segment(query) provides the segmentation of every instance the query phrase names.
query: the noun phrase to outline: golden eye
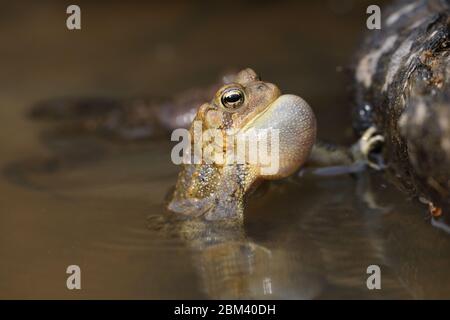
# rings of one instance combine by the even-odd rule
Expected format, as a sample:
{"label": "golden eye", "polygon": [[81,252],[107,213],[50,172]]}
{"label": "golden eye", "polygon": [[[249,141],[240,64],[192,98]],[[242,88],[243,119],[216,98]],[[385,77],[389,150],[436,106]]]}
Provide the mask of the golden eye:
{"label": "golden eye", "polygon": [[230,109],[231,111],[235,110],[244,104],[244,95],[243,91],[239,89],[234,88],[226,91],[222,94],[221,101],[222,105],[227,109]]}

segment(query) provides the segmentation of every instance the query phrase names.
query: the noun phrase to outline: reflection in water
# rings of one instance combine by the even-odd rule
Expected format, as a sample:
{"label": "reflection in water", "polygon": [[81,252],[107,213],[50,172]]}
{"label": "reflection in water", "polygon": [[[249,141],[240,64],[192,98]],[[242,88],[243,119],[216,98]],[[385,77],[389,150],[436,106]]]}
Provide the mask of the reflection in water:
{"label": "reflection in water", "polygon": [[199,254],[199,269],[206,291],[211,298],[222,299],[248,298],[255,299],[312,299],[318,294],[320,282],[313,277],[309,277],[305,274],[295,274],[290,268],[298,257],[291,257],[286,251],[278,250],[270,250],[253,242],[229,242],[212,246]]}
{"label": "reflection in water", "polygon": [[[430,227],[420,219],[422,210],[404,201],[398,201],[399,194],[385,183],[381,175],[365,172],[353,178],[346,177],[277,183],[273,185],[264,202],[265,213],[261,212],[258,199],[251,203],[248,214],[263,215],[257,230],[257,236],[265,240],[252,240],[244,226],[229,224],[216,224],[195,220],[179,220],[178,232],[193,251],[193,263],[202,281],[202,286],[209,298],[250,298],[301,299],[324,298],[411,298],[450,297],[449,277],[446,272],[450,266],[448,255],[450,244],[447,236]],[[380,265],[382,272],[382,290],[378,292],[366,289],[367,267],[373,264]],[[308,198],[302,198],[300,202],[290,205],[301,191],[308,191]],[[440,269],[432,271],[436,277],[431,284],[430,268],[440,264]],[[421,236],[435,238],[431,243],[421,244]],[[272,216],[275,211],[280,217]]]}
{"label": "reflection in water", "polygon": [[[208,297],[218,299],[310,299],[315,297],[319,289],[318,275],[308,269],[309,265],[303,262],[307,261],[312,262],[302,251],[296,253],[285,250],[277,246],[270,248],[251,240],[246,236],[243,226],[238,223],[217,222],[213,223],[200,220],[177,220],[177,227],[179,234],[185,241],[193,252],[192,260],[200,277],[203,289]],[[174,221],[168,222],[168,227],[174,227]]]}
{"label": "reflection in water", "polygon": [[[5,272],[27,264],[21,257],[40,259],[51,272],[39,288],[60,288],[55,273],[73,260],[84,261],[90,284],[83,289],[83,297],[190,298],[252,298],[309,299],[346,298],[450,298],[450,238],[447,233],[431,225],[426,208],[407,201],[402,194],[387,185],[382,176],[372,172],[334,177],[306,177],[271,183],[265,193],[251,196],[246,208],[244,225],[185,219],[165,211],[163,201],[165,194],[176,180],[177,168],[168,163],[170,146],[154,142],[144,146],[120,147],[121,153],[104,146],[108,153],[92,162],[60,161],[61,165],[50,168],[44,161],[17,162],[4,168],[11,183],[18,184],[19,190],[29,190],[37,199],[26,202],[31,208],[44,207],[46,212],[31,211],[38,221],[24,226],[25,234],[33,236],[33,241],[4,242],[1,247],[6,263],[0,267],[0,275],[9,274],[8,281],[1,281],[0,292],[7,292],[7,284],[25,291],[27,286],[19,285],[23,272]],[[382,274],[382,290],[367,290],[367,267],[373,264],[380,265]],[[35,287],[31,297],[61,297],[68,293],[62,289],[53,289],[52,294]],[[52,256],[42,256],[42,250],[51,250]],[[5,237],[12,237],[11,232],[3,230]]]}

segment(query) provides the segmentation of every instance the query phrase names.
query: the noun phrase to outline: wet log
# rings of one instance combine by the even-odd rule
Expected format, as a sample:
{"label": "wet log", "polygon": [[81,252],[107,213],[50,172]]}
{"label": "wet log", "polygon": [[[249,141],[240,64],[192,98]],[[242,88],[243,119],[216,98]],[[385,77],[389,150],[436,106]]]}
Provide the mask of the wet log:
{"label": "wet log", "polygon": [[355,99],[354,118],[354,129],[359,134],[374,125],[385,138],[382,154],[388,166],[386,172],[389,179],[403,191],[429,205],[431,214],[438,216],[444,211],[450,212],[450,27],[450,1],[429,1],[417,0],[415,1],[398,1],[386,8],[382,8],[382,29],[368,31],[356,58],[354,68],[354,95]]}

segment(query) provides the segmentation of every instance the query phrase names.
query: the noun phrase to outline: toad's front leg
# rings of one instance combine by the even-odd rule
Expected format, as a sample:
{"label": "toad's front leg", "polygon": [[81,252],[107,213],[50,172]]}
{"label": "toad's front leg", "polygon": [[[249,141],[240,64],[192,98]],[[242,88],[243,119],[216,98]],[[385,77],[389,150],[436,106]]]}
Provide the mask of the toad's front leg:
{"label": "toad's front leg", "polygon": [[378,133],[375,127],[371,127],[366,130],[358,141],[349,147],[320,141],[316,141],[306,164],[307,167],[298,172],[299,176],[311,175],[318,176],[333,176],[360,172],[369,167],[375,170],[383,170],[386,166],[382,157],[381,151],[384,141],[384,137]]}

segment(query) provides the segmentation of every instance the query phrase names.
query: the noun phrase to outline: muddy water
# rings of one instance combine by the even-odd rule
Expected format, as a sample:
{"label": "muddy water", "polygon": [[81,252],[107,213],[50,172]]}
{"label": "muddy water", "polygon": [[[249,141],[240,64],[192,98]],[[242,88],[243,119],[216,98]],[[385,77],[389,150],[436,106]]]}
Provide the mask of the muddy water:
{"label": "muddy water", "polygon": [[[209,83],[223,70],[250,66],[288,92],[297,93],[310,102],[317,114],[320,136],[339,142],[351,142],[344,68],[363,28],[365,7],[362,1],[321,1],[308,4],[253,2],[231,12],[221,7],[206,7],[200,4],[146,5],[140,2],[124,3],[117,1],[108,5],[82,2],[82,31],[70,32],[65,29],[65,7],[55,2],[7,6],[1,13],[0,78],[1,166],[0,187],[0,298],[368,298],[450,298],[450,236],[441,228],[434,226],[424,208],[406,199],[375,173],[335,178],[310,178],[274,183],[250,199],[246,212],[245,237],[231,235],[215,246],[203,240],[187,241],[179,235],[180,224],[159,221],[166,216],[163,199],[176,180],[178,168],[170,163],[171,142],[165,137],[134,144],[125,144],[98,137],[47,134],[48,125],[34,123],[25,116],[26,111],[35,101],[58,96],[169,96],[180,90]],[[70,292],[66,287],[66,267],[75,264],[82,269],[82,290]],[[368,290],[366,269],[370,264],[381,267],[382,290]],[[55,154],[64,155],[59,162],[55,162]]]}

